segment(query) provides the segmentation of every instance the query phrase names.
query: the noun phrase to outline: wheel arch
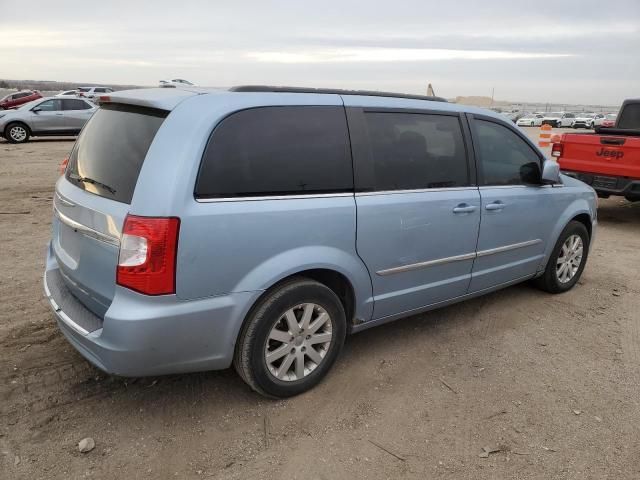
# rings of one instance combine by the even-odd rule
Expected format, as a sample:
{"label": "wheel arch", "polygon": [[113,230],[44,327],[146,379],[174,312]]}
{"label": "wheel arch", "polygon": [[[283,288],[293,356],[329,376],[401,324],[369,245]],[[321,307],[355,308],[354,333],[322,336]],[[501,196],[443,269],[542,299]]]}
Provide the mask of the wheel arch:
{"label": "wheel arch", "polygon": [[557,242],[559,237],[568,224],[572,221],[577,221],[583,224],[586,228],[589,235],[590,243],[593,236],[593,218],[595,218],[595,214],[590,207],[589,204],[585,198],[578,198],[569,205],[567,207],[559,218],[555,225],[547,243],[543,260],[540,265],[539,273],[543,271]]}

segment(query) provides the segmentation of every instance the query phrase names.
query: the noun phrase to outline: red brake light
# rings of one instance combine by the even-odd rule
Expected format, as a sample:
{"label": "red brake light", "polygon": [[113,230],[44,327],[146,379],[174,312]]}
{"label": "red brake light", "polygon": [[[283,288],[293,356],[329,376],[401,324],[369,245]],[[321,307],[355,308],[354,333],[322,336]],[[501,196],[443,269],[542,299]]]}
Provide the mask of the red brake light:
{"label": "red brake light", "polygon": [[561,143],[553,143],[551,154],[551,156],[555,157],[557,158],[562,156],[563,150],[563,144]]}
{"label": "red brake light", "polygon": [[110,96],[104,95],[99,97],[98,98],[98,102],[101,103],[109,102],[111,101]]}
{"label": "red brake light", "polygon": [[164,218],[127,215],[123,228],[117,270],[117,284],[147,295],[162,295],[175,293],[175,279],[177,250],[180,219],[175,217]]}
{"label": "red brake light", "polygon": [[69,157],[67,157],[63,159],[59,166],[59,174],[62,175],[64,174],[67,167],[69,161]]}

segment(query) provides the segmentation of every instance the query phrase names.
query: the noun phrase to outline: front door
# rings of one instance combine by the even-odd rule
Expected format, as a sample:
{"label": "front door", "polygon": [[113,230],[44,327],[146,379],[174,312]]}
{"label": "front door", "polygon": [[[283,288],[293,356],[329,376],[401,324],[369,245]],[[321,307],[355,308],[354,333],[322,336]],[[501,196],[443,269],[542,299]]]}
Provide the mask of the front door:
{"label": "front door", "polygon": [[470,292],[474,292],[533,276],[540,266],[543,259],[546,245],[556,220],[560,214],[561,205],[554,204],[554,195],[549,195],[551,186],[540,186],[540,175],[543,158],[519,133],[495,120],[476,116],[472,121],[474,146],[478,159],[478,175],[482,208],[476,260],[473,269]]}
{"label": "front door", "polygon": [[354,156],[357,215],[357,251],[370,271],[374,296],[374,318],[381,318],[417,309],[463,295],[467,292],[474,258],[480,218],[480,198],[468,157],[464,139],[462,118],[458,114],[370,109],[348,109]]}
{"label": "front door", "polygon": [[63,112],[61,99],[50,99],[39,103],[34,109],[37,111],[32,110],[32,123],[34,133],[44,132],[48,133],[63,132],[67,129],[64,112]]}

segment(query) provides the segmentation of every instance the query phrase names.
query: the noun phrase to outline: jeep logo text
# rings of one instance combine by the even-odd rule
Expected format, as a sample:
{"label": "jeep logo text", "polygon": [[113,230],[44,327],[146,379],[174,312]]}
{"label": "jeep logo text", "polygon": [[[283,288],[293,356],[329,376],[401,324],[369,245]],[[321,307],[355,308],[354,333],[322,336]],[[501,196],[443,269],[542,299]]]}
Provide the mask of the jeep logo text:
{"label": "jeep logo text", "polygon": [[596,153],[597,156],[604,157],[614,158],[619,159],[623,157],[624,156],[624,152],[623,151],[611,150],[606,150],[605,148],[601,148],[601,150],[597,152]]}

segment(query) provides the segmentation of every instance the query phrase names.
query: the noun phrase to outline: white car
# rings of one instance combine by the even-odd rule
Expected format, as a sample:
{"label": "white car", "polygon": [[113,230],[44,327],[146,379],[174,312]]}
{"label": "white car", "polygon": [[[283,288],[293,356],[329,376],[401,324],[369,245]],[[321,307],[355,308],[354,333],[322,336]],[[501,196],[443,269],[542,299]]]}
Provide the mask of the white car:
{"label": "white car", "polygon": [[544,115],[540,114],[528,114],[517,120],[516,125],[519,126],[531,126],[529,127],[541,126]]}
{"label": "white car", "polygon": [[542,120],[542,124],[547,124],[557,128],[566,127],[571,127],[573,122],[575,118],[575,115],[571,113],[559,112],[551,112],[545,114]]}
{"label": "white car", "polygon": [[182,79],[173,79],[171,80],[160,80],[159,83],[159,87],[164,88],[189,87],[192,87],[196,85],[186,80]]}
{"label": "white car", "polygon": [[573,128],[589,128],[587,129],[593,128],[596,115],[595,113],[578,113],[571,126]]}
{"label": "white car", "polygon": [[74,90],[76,89],[72,90],[64,91],[54,96],[58,97],[73,97],[78,96],[78,90]]}
{"label": "white car", "polygon": [[77,89],[79,97],[83,97],[92,100],[95,98],[108,93],[112,93],[113,89],[106,87],[101,87],[80,87]]}

